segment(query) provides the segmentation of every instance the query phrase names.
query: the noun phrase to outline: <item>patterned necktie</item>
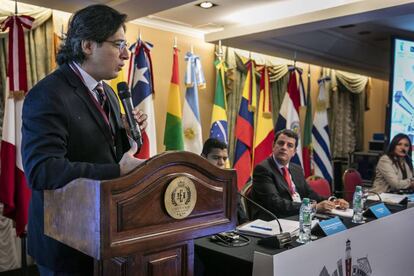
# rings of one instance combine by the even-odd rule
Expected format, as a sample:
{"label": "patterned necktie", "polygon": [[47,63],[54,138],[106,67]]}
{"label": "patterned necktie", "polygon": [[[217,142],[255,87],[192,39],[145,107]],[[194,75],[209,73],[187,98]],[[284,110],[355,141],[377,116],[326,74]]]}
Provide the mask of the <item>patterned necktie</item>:
{"label": "patterned necktie", "polygon": [[106,115],[108,115],[108,108],[107,101],[107,97],[104,91],[102,83],[98,83],[95,89],[97,93],[98,99],[99,102],[103,110],[105,111]]}
{"label": "patterned necktie", "polygon": [[287,167],[282,167],[283,175],[286,182],[287,182],[289,191],[292,196],[294,193],[293,184],[291,180],[289,171]]}

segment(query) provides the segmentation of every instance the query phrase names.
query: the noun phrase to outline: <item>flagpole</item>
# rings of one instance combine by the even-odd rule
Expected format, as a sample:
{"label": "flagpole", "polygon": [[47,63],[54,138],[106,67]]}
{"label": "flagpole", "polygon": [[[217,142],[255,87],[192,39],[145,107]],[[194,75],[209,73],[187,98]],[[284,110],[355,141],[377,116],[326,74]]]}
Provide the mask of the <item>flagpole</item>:
{"label": "flagpole", "polygon": [[173,48],[177,48],[177,38],[175,35],[173,43]]}
{"label": "flagpole", "polygon": [[217,52],[215,53],[217,57],[219,60],[220,61],[222,61],[223,57],[222,43],[220,39],[219,42],[219,43]]}

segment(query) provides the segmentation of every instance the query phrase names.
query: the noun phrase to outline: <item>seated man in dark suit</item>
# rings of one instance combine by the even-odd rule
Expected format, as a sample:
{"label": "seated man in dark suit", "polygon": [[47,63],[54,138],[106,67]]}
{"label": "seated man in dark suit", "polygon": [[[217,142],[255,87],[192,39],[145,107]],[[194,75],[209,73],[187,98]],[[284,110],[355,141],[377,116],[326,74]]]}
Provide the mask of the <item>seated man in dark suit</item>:
{"label": "seated man in dark suit", "polygon": [[[279,217],[284,217],[298,215],[301,204],[301,200],[306,197],[317,201],[317,212],[326,212],[338,206],[342,208],[348,208],[349,204],[344,199],[337,199],[334,201],[330,201],[323,197],[317,194],[310,188],[305,179],[302,168],[294,163],[290,163],[291,159],[295,154],[297,145],[298,137],[296,133],[291,130],[284,129],[276,133],[273,145],[273,154],[254,168],[253,177],[252,199],[259,203],[264,207]],[[254,208],[252,214],[254,219],[272,220],[273,218],[261,210]]]}
{"label": "seated man in dark suit", "polygon": [[[206,158],[210,163],[222,169],[225,169],[228,157],[227,146],[225,143],[218,140],[214,138],[210,138],[205,141],[201,155],[201,156]],[[241,204],[239,195],[237,195],[237,209],[238,225],[247,222],[248,220],[247,216],[242,207]]]}

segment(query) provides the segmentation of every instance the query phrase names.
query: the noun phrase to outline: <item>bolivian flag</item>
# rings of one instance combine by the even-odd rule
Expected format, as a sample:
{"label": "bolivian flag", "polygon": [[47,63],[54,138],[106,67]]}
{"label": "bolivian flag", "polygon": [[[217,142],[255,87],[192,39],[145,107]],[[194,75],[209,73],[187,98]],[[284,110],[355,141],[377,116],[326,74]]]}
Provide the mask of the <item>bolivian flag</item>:
{"label": "bolivian flag", "polygon": [[172,75],[168,99],[167,108],[166,123],[164,137],[164,144],[167,150],[184,150],[183,136],[182,117],[181,101],[179,83],[178,51],[178,49],[174,46],[173,62]]}

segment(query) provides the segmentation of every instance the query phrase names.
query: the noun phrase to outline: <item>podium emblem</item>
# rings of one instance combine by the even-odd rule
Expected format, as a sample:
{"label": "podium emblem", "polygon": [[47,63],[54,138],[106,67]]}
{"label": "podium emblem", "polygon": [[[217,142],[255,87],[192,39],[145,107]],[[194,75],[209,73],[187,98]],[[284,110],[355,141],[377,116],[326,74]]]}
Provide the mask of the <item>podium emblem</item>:
{"label": "podium emblem", "polygon": [[176,219],[182,219],[188,217],[194,209],[197,199],[197,192],[194,184],[192,180],[185,176],[181,176],[172,180],[168,186],[165,193],[164,198],[164,202],[167,213],[172,217]]}

